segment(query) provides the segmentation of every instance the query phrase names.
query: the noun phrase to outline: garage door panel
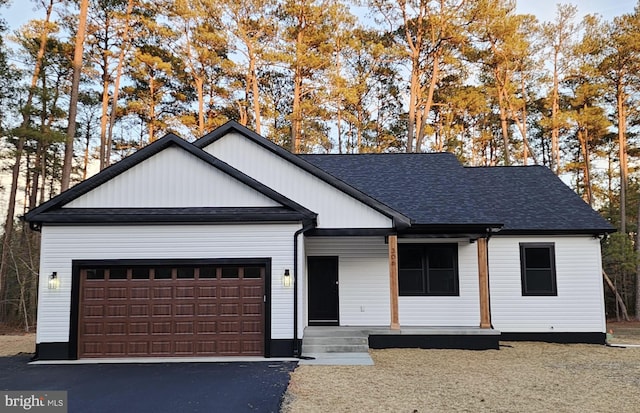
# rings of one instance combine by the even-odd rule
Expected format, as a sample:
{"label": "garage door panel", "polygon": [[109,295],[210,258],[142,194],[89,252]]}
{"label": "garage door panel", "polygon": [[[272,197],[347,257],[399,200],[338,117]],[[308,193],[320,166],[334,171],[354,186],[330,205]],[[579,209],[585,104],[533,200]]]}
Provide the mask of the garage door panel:
{"label": "garage door panel", "polygon": [[105,288],[103,287],[89,287],[85,288],[85,301],[99,300],[103,300],[105,296]]}
{"label": "garage door panel", "polygon": [[118,305],[107,305],[105,309],[106,311],[106,317],[112,318],[115,317],[127,317],[128,314],[127,309],[127,305],[125,304],[122,304]]}
{"label": "garage door panel", "polygon": [[149,317],[150,313],[150,308],[149,304],[133,304],[129,306],[129,317],[135,318],[136,317],[141,317],[145,318]]}
{"label": "garage door panel", "polygon": [[132,300],[148,300],[150,297],[150,289],[147,285],[147,287],[133,287],[129,290],[131,291],[130,298]]}
{"label": "garage door panel", "polygon": [[81,270],[81,277],[78,349],[80,358],[95,357],[194,356],[239,355],[262,355],[264,350],[264,267],[249,267],[235,266],[198,268],[194,266],[171,268],[164,266],[150,266],[143,268],[121,266],[112,268]]}
{"label": "garage door panel", "polygon": [[198,335],[212,334],[216,334],[217,332],[217,323],[214,321],[201,321],[197,323],[197,331]]}
{"label": "garage door panel", "polygon": [[194,323],[192,322],[176,322],[175,325],[175,334],[182,335],[188,334],[189,335],[193,335],[195,330],[194,329]]}
{"label": "garage door panel", "polygon": [[192,299],[196,297],[195,291],[195,287],[193,286],[186,287],[182,286],[177,286],[175,291],[175,295],[176,299]]}
{"label": "garage door panel", "polygon": [[199,299],[198,306],[198,312],[197,310],[198,317],[209,317],[216,316],[218,315],[217,308],[217,304],[213,303],[202,303]]}
{"label": "garage door panel", "polygon": [[105,323],[105,327],[104,331],[105,335],[113,336],[120,335],[126,335],[127,331],[127,323],[122,322],[118,323],[108,322],[110,323]]}
{"label": "garage door panel", "polygon": [[194,317],[195,315],[195,304],[176,304],[175,307],[175,316],[178,317]]}
{"label": "garage door panel", "polygon": [[163,286],[159,287],[153,287],[153,298],[156,299],[170,299],[172,298],[173,288],[170,286]]}
{"label": "garage door panel", "polygon": [[128,355],[133,356],[144,356],[150,353],[150,346],[148,341],[139,341],[141,342],[133,341],[128,341]]}
{"label": "garage door panel", "polygon": [[130,323],[129,324],[129,335],[141,335],[145,336],[149,335],[150,331],[150,323],[146,322],[132,322]]}
{"label": "garage door panel", "polygon": [[217,297],[217,290],[216,286],[199,286],[198,289],[198,297],[202,299],[205,298],[211,298],[216,299]]}
{"label": "garage door panel", "polygon": [[114,287],[110,286],[109,288],[108,286],[108,293],[107,295],[109,300],[126,300],[128,297],[127,292],[127,288],[125,287]]}
{"label": "garage door panel", "polygon": [[95,317],[100,318],[104,317],[104,306],[102,305],[83,305],[82,307],[82,311],[85,319],[86,318],[90,318]]}

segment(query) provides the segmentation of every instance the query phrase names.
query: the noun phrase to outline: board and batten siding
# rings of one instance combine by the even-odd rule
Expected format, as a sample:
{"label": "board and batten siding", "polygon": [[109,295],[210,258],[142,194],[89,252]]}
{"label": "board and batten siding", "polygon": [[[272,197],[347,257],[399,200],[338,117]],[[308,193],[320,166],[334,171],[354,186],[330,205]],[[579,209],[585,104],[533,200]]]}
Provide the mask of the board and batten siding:
{"label": "board and batten siding", "polygon": [[[400,325],[404,327],[411,326],[430,326],[439,327],[446,326],[469,327],[478,327],[480,323],[478,260],[477,243],[471,243],[467,240],[458,241],[458,262],[459,296],[399,296],[399,317]],[[444,239],[430,240],[429,243],[450,243],[455,241]],[[399,239],[399,243],[408,242],[424,243],[425,241]]]}
{"label": "board and batten siding", "polygon": [[262,207],[279,206],[278,203],[182,149],[177,147],[168,147],[154,156],[145,160],[64,206],[68,208],[105,208],[182,207]]}
{"label": "board and batten siding", "polygon": [[318,214],[317,223],[317,228],[388,228],[393,226],[391,219],[313,175],[307,172],[265,148],[237,133],[229,133],[204,148],[204,150],[290,199]]}
{"label": "board and batten siding", "polygon": [[[606,332],[601,265],[600,239],[589,236],[522,237],[494,236],[489,242],[491,315],[494,328],[504,332]],[[522,296],[519,243],[553,243],[555,251],[557,290],[557,296]]]}
{"label": "board and batten siding", "polygon": [[390,322],[390,299],[388,246],[385,242],[384,237],[306,237],[305,242],[306,256],[339,256],[339,266],[338,270],[339,290],[339,317],[341,326],[388,326]]}
{"label": "board and batten siding", "polygon": [[[248,225],[177,225],[117,226],[46,226],[42,228],[41,243],[37,343],[50,342],[65,342],[69,340],[71,294],[72,260],[145,259],[204,259],[227,258],[271,258],[271,339],[289,339],[293,337],[293,290],[282,286],[282,275],[285,269],[293,269],[293,234],[300,228],[300,224],[274,224]],[[56,271],[60,280],[60,289],[48,290],[48,275]]]}

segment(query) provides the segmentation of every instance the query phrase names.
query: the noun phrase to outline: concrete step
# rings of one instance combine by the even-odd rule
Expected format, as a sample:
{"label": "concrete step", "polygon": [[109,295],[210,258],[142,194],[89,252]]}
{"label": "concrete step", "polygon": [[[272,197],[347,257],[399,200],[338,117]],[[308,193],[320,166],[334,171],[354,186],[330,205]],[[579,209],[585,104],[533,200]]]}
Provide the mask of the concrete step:
{"label": "concrete step", "polygon": [[313,345],[329,345],[333,344],[338,345],[368,345],[368,338],[366,337],[312,337],[304,336],[304,344]]}
{"label": "concrete step", "polygon": [[314,344],[306,344],[303,340],[302,349],[302,354],[305,355],[309,353],[367,353],[369,349],[368,345],[331,344],[320,345]]}
{"label": "concrete step", "polygon": [[307,327],[304,331],[304,337],[364,337],[368,337],[368,334],[361,329],[357,328],[352,329],[344,327]]}

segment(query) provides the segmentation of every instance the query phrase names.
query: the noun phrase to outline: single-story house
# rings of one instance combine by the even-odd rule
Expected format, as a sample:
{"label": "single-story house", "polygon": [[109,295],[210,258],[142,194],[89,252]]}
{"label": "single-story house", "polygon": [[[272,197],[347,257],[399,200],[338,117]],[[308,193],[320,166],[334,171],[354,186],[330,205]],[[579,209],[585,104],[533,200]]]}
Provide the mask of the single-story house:
{"label": "single-story house", "polygon": [[387,327],[390,331],[377,346],[411,345],[408,340],[392,333],[408,328],[429,327],[493,330],[498,338],[603,343],[606,335],[599,239],[614,229],[545,167],[463,167],[451,153],[328,155],[295,155],[233,121],[192,143],[169,134],[29,212],[25,218],[33,229],[42,231],[36,356],[42,359],[166,356],[298,356],[305,327],[317,325]]}

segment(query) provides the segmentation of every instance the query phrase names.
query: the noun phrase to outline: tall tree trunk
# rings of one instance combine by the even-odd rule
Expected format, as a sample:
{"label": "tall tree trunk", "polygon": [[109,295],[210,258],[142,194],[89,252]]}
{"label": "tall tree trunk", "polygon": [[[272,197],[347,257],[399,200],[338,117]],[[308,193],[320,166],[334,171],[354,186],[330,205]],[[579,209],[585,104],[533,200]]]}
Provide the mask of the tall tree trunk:
{"label": "tall tree trunk", "polygon": [[205,133],[204,107],[204,79],[200,76],[196,75],[194,71],[194,80],[196,87],[198,102],[198,127],[199,137],[202,137]]}
{"label": "tall tree trunk", "polygon": [[[635,311],[636,320],[640,321],[640,260],[637,260],[636,271]],[[637,257],[640,257],[640,198],[638,201],[637,216],[637,220],[636,241],[635,246]]]}
{"label": "tall tree trunk", "polygon": [[622,234],[626,234],[626,197],[627,175],[626,142],[626,125],[625,102],[625,97],[624,86],[622,83],[622,75],[616,84],[618,129],[619,161],[620,169],[620,229]]}
{"label": "tall tree trunk", "polygon": [[103,84],[102,97],[100,131],[99,165],[101,170],[107,166],[106,161],[107,132],[109,99],[109,85],[108,62],[107,50],[103,51],[103,63],[104,71],[102,75]]}
{"label": "tall tree trunk", "polygon": [[438,52],[433,57],[434,61],[433,63],[431,77],[427,93],[427,99],[422,110],[421,123],[420,121],[416,142],[416,152],[420,152],[426,132],[426,123],[433,104],[433,98],[439,76],[440,68],[439,64],[440,58]]}
{"label": "tall tree trunk", "polygon": [[508,129],[506,108],[504,108],[502,101],[502,96],[499,99],[499,105],[501,129],[503,141],[504,154],[503,155],[505,166],[510,166],[511,162],[509,140],[509,133]]}
{"label": "tall tree trunk", "polygon": [[127,6],[124,23],[124,30],[122,34],[122,43],[119,55],[114,82],[114,88],[109,119],[109,123],[108,134],[105,149],[105,166],[109,166],[111,162],[111,149],[113,137],[113,131],[116,117],[121,77],[127,48],[129,40],[129,20],[133,10],[134,0],[129,0]]}
{"label": "tall tree trunk", "polygon": [[152,76],[149,81],[149,90],[150,100],[149,111],[148,134],[148,142],[151,143],[155,141],[155,125],[156,121],[155,106],[156,102],[155,91],[155,84],[154,79]]}
{"label": "tall tree trunk", "polygon": [[301,69],[297,66],[294,75],[294,91],[292,112],[291,129],[292,149],[293,153],[299,153],[300,151],[302,140],[302,121],[301,110],[302,78]]}
{"label": "tall tree trunk", "polygon": [[417,112],[419,97],[420,86],[419,73],[419,59],[415,55],[412,59],[412,69],[410,83],[410,95],[408,111],[407,140],[407,145],[406,152],[410,153],[414,151],[414,136],[417,131],[416,125],[417,123]]}
{"label": "tall tree trunk", "polygon": [[6,315],[6,296],[8,260],[14,225],[15,209],[22,156],[25,142],[26,130],[30,123],[31,109],[32,103],[41,69],[47,41],[49,33],[49,24],[54,4],[54,0],[50,0],[46,10],[45,18],[39,41],[39,48],[37,53],[32,77],[25,105],[22,111],[23,120],[21,124],[21,130],[16,145],[15,160],[12,170],[12,178],[6,215],[2,248],[2,254],[0,262],[0,321],[4,320]]}
{"label": "tall tree trunk", "polygon": [[560,160],[559,151],[559,131],[558,120],[559,98],[558,60],[559,50],[556,46],[554,49],[554,67],[553,80],[552,103],[552,125],[551,138],[552,142],[551,157],[551,169],[557,176],[559,173],[559,158]]}
{"label": "tall tree trunk", "polygon": [[255,129],[256,133],[261,134],[261,109],[259,91],[259,85],[258,78],[255,66],[256,66],[256,59],[255,55],[251,49],[249,49],[249,68],[250,78],[252,86],[252,92],[253,110],[255,121]]}
{"label": "tall tree trunk", "polygon": [[87,17],[88,5],[89,0],[81,0],[80,7],[80,13],[77,32],[75,41],[74,56],[72,65],[73,69],[72,85],[70,97],[67,137],[65,144],[65,152],[61,183],[61,192],[69,188],[70,182],[73,158],[73,147],[76,129],[76,120],[80,79],[82,67]]}
{"label": "tall tree trunk", "polygon": [[584,168],[583,166],[584,173],[585,201],[592,207],[593,201],[592,186],[590,172],[590,155],[588,147],[588,131],[580,127],[577,132],[583,158],[584,162]]}

